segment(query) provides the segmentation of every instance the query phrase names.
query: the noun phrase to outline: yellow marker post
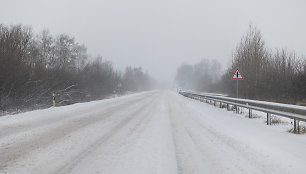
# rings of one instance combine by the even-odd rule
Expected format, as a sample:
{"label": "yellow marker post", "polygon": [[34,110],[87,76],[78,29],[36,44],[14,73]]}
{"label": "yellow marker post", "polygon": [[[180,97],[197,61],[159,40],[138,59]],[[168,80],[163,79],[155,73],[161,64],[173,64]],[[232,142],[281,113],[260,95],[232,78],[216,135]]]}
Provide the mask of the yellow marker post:
{"label": "yellow marker post", "polygon": [[53,92],[53,107],[55,107],[55,94]]}

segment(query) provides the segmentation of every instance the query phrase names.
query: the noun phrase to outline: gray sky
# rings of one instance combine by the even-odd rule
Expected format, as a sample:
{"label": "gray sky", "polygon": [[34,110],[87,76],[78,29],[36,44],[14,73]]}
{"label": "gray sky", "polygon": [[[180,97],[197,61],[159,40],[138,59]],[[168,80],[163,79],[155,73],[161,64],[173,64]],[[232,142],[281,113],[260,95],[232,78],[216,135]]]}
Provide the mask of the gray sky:
{"label": "gray sky", "polygon": [[94,56],[99,55],[113,62],[116,68],[121,69],[128,65],[141,66],[157,79],[172,82],[177,67],[184,62],[195,63],[202,58],[217,59],[226,66],[230,63],[232,53],[242,36],[247,30],[249,24],[254,24],[260,29],[268,46],[272,48],[285,48],[296,51],[298,55],[306,55],[306,0],[300,0],[183,0],[54,0],[0,0],[0,23],[9,24],[18,24],[31,25],[36,33],[44,29],[49,29],[52,34],[66,33],[75,37],[77,41],[86,45],[90,54]]}

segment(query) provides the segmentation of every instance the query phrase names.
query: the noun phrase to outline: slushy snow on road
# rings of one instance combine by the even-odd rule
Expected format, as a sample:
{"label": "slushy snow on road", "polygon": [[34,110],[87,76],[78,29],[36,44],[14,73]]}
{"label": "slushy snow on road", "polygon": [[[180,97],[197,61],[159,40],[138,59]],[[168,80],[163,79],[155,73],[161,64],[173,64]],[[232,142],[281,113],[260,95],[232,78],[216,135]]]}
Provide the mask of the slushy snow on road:
{"label": "slushy snow on road", "polygon": [[0,173],[19,174],[27,173],[31,174],[58,173],[84,174],[91,173],[116,174],[239,174],[245,173],[268,174],[304,174],[306,170],[306,136],[291,134],[280,125],[276,126],[267,126],[262,119],[248,119],[242,116],[201,102],[186,98],[172,91],[151,91],[117,98],[46,109],[24,113],[16,115],[4,116],[0,118]]}

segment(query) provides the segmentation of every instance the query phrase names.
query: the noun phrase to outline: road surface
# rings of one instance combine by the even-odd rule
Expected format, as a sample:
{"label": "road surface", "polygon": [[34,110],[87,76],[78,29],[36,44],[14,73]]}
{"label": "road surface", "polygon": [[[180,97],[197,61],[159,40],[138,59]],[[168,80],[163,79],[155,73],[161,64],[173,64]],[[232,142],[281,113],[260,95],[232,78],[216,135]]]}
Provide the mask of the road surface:
{"label": "road surface", "polygon": [[0,173],[18,174],[27,173],[32,173],[42,174],[46,173],[73,174],[162,174],[228,174],[252,173],[257,174],[272,173],[279,174],[286,173],[299,174],[306,173],[306,135],[294,135],[275,126],[268,126],[260,119],[248,119],[242,116],[181,96],[175,92],[169,91],[151,91],[117,98],[78,104],[29,112],[0,118]]}

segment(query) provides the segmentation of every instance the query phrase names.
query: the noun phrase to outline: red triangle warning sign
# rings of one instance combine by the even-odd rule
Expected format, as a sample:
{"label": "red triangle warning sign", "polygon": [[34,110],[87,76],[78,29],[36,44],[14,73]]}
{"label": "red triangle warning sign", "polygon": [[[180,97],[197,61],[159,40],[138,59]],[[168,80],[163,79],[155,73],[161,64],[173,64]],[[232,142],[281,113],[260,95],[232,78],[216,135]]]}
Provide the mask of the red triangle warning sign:
{"label": "red triangle warning sign", "polygon": [[244,78],[238,69],[237,69],[234,74],[233,73],[232,79],[244,79]]}

